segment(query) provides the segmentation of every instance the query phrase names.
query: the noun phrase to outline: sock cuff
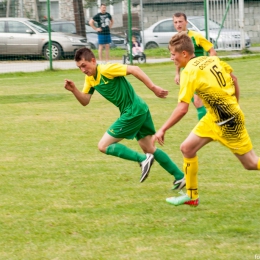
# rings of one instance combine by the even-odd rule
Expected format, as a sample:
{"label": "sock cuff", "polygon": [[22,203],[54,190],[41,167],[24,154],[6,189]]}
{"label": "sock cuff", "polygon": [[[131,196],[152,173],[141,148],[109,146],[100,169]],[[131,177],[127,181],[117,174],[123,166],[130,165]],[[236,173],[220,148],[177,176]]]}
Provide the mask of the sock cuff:
{"label": "sock cuff", "polygon": [[199,111],[203,110],[204,112],[205,108],[206,107],[202,106],[198,108],[195,108]]}
{"label": "sock cuff", "polygon": [[192,158],[185,158],[184,156],[184,162],[190,163],[195,162],[198,160],[198,156],[196,156]]}
{"label": "sock cuff", "polygon": [[257,169],[260,170],[260,157],[257,164]]}

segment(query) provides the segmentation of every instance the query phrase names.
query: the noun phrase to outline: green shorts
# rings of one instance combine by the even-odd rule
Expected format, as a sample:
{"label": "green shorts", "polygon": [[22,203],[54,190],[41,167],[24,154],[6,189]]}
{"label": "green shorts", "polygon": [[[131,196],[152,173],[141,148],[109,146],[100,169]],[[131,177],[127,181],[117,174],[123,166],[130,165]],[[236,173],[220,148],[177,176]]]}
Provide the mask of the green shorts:
{"label": "green shorts", "polygon": [[127,112],[122,114],[109,128],[107,131],[107,133],[115,138],[134,139],[135,137],[138,141],[139,140],[149,135],[152,135],[156,133],[155,129],[149,109],[145,114],[139,115],[135,117],[131,117]]}

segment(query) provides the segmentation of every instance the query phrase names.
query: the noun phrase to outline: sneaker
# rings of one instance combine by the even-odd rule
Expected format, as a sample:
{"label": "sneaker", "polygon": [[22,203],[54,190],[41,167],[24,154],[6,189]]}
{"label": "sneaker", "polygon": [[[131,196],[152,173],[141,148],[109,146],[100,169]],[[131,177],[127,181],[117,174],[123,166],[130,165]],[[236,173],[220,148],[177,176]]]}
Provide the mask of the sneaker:
{"label": "sneaker", "polygon": [[184,204],[196,207],[197,206],[199,205],[199,198],[198,198],[194,200],[192,200],[189,196],[185,194],[186,195],[184,195],[177,197],[171,197],[166,199],[166,203],[167,202],[176,206],[182,205]]}
{"label": "sneaker", "polygon": [[186,181],[184,176],[183,178],[179,180],[175,180],[173,183],[172,191],[173,190],[181,190],[185,185],[186,187]]}
{"label": "sneaker", "polygon": [[151,154],[147,153],[146,155],[146,159],[140,163],[140,165],[142,173],[141,175],[140,182],[142,182],[148,177],[150,170],[151,167],[154,161],[154,156]]}

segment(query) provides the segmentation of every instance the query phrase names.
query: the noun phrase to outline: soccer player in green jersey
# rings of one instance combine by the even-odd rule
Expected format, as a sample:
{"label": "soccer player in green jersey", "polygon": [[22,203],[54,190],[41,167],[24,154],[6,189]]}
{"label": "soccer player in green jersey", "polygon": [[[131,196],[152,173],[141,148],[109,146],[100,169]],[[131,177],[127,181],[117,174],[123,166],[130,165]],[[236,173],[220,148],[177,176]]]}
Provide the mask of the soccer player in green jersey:
{"label": "soccer player in green jersey", "polygon": [[[131,84],[126,80],[125,76],[132,75],[141,81],[159,98],[164,98],[168,95],[168,91],[156,86],[142,70],[137,66],[132,66],[120,64],[97,64],[96,59],[92,51],[87,48],[82,48],[77,51],[75,55],[76,66],[86,75],[84,87],[82,92],[78,90],[74,83],[71,80],[65,79],[65,88],[73,93],[77,100],[84,106],[88,105],[96,89],[102,96],[119,108],[120,116],[107,130],[99,142],[98,147],[100,151],[106,154],[137,162],[141,165],[141,175],[140,182],[142,182],[147,178],[154,159],[167,171],[176,178],[173,189],[180,189],[185,186],[185,179],[183,173],[170,158],[165,152],[155,147],[151,140],[156,131],[152,119],[148,106],[135,92]],[[136,138],[144,153],[137,152],[118,142],[126,138],[126,139],[132,139]]]}
{"label": "soccer player in green jersey", "polygon": [[[195,54],[196,57],[203,56],[205,55],[204,52],[208,52],[210,56],[216,56],[217,54],[212,43],[209,41],[199,33],[197,32],[188,30],[187,27],[188,23],[186,15],[183,13],[175,13],[173,16],[173,22],[175,29],[179,32],[186,31],[188,35],[192,40],[193,44],[194,44]],[[196,93],[195,92],[193,98],[192,96],[192,101],[197,110],[198,119],[200,120],[206,113],[206,110],[203,104],[203,103]],[[176,67],[175,83],[179,85],[180,81],[180,72],[181,68],[177,66]]]}
{"label": "soccer player in green jersey", "polygon": [[199,205],[198,182],[198,161],[197,152],[204,146],[212,141],[217,141],[228,148],[239,160],[246,170],[260,170],[260,159],[253,150],[251,141],[245,126],[244,115],[238,103],[239,97],[238,85],[233,79],[231,75],[232,69],[228,64],[222,61],[217,56],[207,56],[195,57],[193,44],[191,39],[185,32],[181,32],[172,37],[169,43],[169,49],[171,54],[171,58],[177,67],[183,67],[182,76],[180,82],[180,90],[178,98],[178,104],[169,118],[154,136],[153,141],[157,140],[162,146],[166,131],[179,122],[188,111],[190,101],[195,91],[202,100],[207,110],[207,114],[200,120],[186,139],[181,145],[181,149],[184,159],[183,169],[185,173],[187,194],[177,197],[166,198],[166,201],[176,206],[184,204],[195,206]]}

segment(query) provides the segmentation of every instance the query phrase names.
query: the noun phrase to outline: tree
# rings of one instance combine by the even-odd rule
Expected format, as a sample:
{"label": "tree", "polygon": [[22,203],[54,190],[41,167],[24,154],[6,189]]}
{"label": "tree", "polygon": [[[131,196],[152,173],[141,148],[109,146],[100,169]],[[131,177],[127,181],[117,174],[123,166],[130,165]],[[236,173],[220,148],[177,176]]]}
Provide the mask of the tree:
{"label": "tree", "polygon": [[85,17],[84,14],[83,5],[82,0],[73,0],[74,15],[75,19],[76,33],[83,36],[84,37],[86,37]]}

